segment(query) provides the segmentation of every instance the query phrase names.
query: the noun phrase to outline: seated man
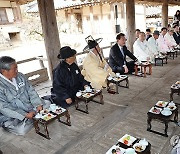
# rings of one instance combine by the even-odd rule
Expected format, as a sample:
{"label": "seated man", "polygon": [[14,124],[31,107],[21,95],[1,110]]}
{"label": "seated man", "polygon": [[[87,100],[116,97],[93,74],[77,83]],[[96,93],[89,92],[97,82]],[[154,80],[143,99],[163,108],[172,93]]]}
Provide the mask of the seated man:
{"label": "seated man", "polygon": [[56,96],[52,99],[54,99],[54,102],[64,108],[66,108],[70,106],[75,100],[76,93],[80,90],[83,90],[85,85],[86,85],[90,84],[86,81],[84,79],[80,71],[80,70],[75,62],[76,58],[76,51],[67,46],[60,48],[60,53],[58,56],[59,59],[62,59],[59,64],[53,71],[53,83],[52,94],[54,94]]}
{"label": "seated man", "polygon": [[150,50],[149,51],[149,47],[147,41],[145,39],[145,34],[144,32],[140,32],[139,37],[134,43],[133,48],[135,57],[136,56],[139,62],[140,61],[151,61],[150,58],[151,54],[152,54]]}
{"label": "seated man", "polygon": [[165,38],[165,36],[167,32],[167,28],[163,27],[161,30],[161,34],[160,34],[158,39],[157,40],[158,46],[160,53],[164,54],[168,54],[166,53],[170,51],[166,41]]}
{"label": "seated man", "polygon": [[10,57],[4,56],[0,58],[0,126],[1,126],[6,130],[17,135],[23,135],[29,131],[32,128],[33,124],[32,119],[35,114],[41,110],[42,110],[42,105],[43,103],[34,89],[31,85],[27,80],[24,75],[18,72],[17,67],[17,65],[16,60]]}
{"label": "seated man", "polygon": [[170,50],[173,49],[174,49],[175,46],[177,46],[177,44],[173,36],[174,30],[172,29],[170,29],[166,34],[164,37],[165,37],[165,40]]}
{"label": "seated man", "polygon": [[175,24],[174,27],[173,25],[174,31],[173,36],[178,46],[179,44],[180,46],[180,35],[179,26]]}
{"label": "seated man", "polygon": [[137,29],[136,28],[135,33],[136,41],[139,37],[140,31],[141,30]]}
{"label": "seated man", "polygon": [[146,41],[148,41],[148,39],[152,37],[151,32],[152,31],[148,28],[147,30],[146,28]]}
{"label": "seated man", "polygon": [[[121,33],[116,36],[117,43],[113,46],[112,47],[110,51],[109,60],[109,64],[113,71],[113,72],[117,73],[117,72],[121,74],[131,73],[134,72],[134,62],[137,61],[137,58],[129,51],[125,45],[126,41],[125,35],[122,33]],[[128,56],[134,61],[127,62],[126,60],[126,56]]]}
{"label": "seated man", "polygon": [[[96,89],[102,89],[102,87],[106,87],[107,85],[107,76],[108,78],[109,74],[114,75],[114,74],[109,66],[103,57],[101,53],[101,50],[96,40],[93,39],[92,36],[87,37],[88,40],[87,41],[88,45],[84,48],[89,50],[91,50],[90,51],[85,58],[83,62],[83,68],[82,73],[85,79],[86,80],[90,82],[91,82],[91,86]],[[99,38],[98,40],[100,40]]]}
{"label": "seated man", "polygon": [[152,37],[150,39],[149,37],[148,44],[149,42],[149,47],[154,56],[155,56],[159,54],[158,43],[157,45],[157,40],[159,37],[159,31],[155,30]]}

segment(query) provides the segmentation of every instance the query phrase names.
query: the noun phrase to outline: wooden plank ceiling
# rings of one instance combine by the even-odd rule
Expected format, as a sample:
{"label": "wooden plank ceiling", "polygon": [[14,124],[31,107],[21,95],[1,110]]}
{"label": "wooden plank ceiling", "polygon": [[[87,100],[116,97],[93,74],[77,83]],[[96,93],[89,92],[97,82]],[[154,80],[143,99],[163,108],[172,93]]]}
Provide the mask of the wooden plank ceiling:
{"label": "wooden plank ceiling", "polygon": [[[147,4],[162,4],[164,0],[135,0],[136,3]],[[16,2],[21,5],[34,1],[35,0],[0,0],[1,1],[7,1]],[[109,3],[122,2],[126,2],[126,0],[100,0],[100,1]],[[180,5],[180,0],[170,0],[168,1],[170,5]],[[88,0],[91,1],[96,2],[96,0]],[[74,0],[72,1],[77,1],[75,0]],[[82,0],[80,1],[85,1],[83,0]]]}

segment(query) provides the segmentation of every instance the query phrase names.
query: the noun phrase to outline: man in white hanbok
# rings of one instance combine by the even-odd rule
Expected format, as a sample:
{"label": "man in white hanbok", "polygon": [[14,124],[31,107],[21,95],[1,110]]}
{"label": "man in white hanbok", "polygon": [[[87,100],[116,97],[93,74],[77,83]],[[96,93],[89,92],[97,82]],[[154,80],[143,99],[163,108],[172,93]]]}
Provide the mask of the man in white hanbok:
{"label": "man in white hanbok", "polygon": [[167,32],[167,28],[163,27],[161,30],[161,34],[160,34],[158,39],[157,40],[158,46],[160,53],[164,54],[168,54],[166,53],[170,51],[170,50],[168,46],[166,41],[165,36]]}
{"label": "man in white hanbok", "polygon": [[170,29],[166,34],[164,37],[165,37],[165,40],[170,50],[172,50],[176,45],[177,47],[177,44],[173,36],[174,30],[172,29]]}
{"label": "man in white hanbok", "polygon": [[133,48],[134,52],[134,56],[137,57],[138,61],[151,61],[151,60],[150,58],[152,53],[151,52],[149,49],[149,46],[147,41],[146,40],[145,34],[144,32],[140,32],[139,37],[134,43]]}
{"label": "man in white hanbok", "polygon": [[159,37],[159,31],[155,30],[152,37],[150,38],[149,38],[148,42],[149,48],[151,51],[154,57],[159,54],[159,52],[157,40]]}

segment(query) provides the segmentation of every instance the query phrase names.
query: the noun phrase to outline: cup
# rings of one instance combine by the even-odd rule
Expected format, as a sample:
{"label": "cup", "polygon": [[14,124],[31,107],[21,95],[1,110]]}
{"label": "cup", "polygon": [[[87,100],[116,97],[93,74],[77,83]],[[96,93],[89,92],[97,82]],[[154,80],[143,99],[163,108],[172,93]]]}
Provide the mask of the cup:
{"label": "cup", "polygon": [[110,77],[109,75],[108,80],[112,80],[113,79],[111,75]]}
{"label": "cup", "polygon": [[56,110],[56,104],[50,104],[50,110],[52,111]]}
{"label": "cup", "polygon": [[78,97],[79,97],[83,94],[81,92],[77,92],[76,95]]}
{"label": "cup", "polygon": [[116,77],[120,77],[120,73],[116,73]]}
{"label": "cup", "polygon": [[85,87],[86,92],[92,92],[92,89],[88,86]]}

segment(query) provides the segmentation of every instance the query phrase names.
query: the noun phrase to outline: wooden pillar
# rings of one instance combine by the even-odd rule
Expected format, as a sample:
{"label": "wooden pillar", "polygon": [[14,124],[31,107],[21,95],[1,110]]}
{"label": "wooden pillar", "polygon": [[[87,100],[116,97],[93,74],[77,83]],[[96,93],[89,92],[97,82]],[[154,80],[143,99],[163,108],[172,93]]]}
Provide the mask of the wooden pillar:
{"label": "wooden pillar", "polygon": [[90,13],[90,19],[91,29],[91,33],[94,34],[94,23],[93,25],[94,21],[93,12],[93,7],[91,6],[89,7]]}
{"label": "wooden pillar", "polygon": [[163,27],[167,27],[168,25],[168,0],[163,0],[162,9],[162,25]]}
{"label": "wooden pillar", "polygon": [[52,72],[53,68],[55,68],[59,62],[59,60],[57,57],[57,56],[59,53],[60,46],[59,33],[58,31],[56,18],[55,14],[54,1],[52,0],[38,0],[38,5],[41,21],[43,33],[45,44],[46,51],[48,62],[50,74],[51,80],[52,78]]}
{"label": "wooden pillar", "polygon": [[113,32],[111,33],[116,34],[115,27],[115,25],[118,23],[115,23],[114,10],[114,5],[112,4],[110,4],[110,20],[112,29],[111,27],[112,31]]}
{"label": "wooden pillar", "polygon": [[135,40],[135,0],[126,0],[126,17],[127,33],[127,46],[130,51],[133,52],[133,44]]}

